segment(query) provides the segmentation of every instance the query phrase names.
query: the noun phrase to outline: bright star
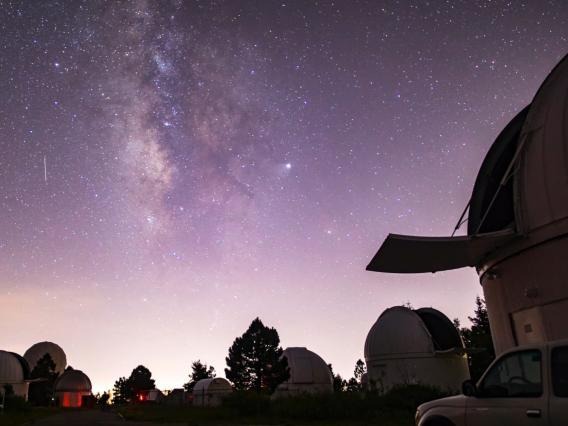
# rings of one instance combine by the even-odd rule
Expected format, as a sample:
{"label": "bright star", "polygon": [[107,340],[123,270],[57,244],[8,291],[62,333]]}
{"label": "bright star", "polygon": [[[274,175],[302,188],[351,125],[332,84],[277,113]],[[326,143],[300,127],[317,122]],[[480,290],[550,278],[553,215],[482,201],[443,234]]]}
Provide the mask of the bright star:
{"label": "bright star", "polygon": [[292,167],[291,163],[286,163],[285,167],[287,168],[285,169],[289,169],[288,170],[292,168]]}

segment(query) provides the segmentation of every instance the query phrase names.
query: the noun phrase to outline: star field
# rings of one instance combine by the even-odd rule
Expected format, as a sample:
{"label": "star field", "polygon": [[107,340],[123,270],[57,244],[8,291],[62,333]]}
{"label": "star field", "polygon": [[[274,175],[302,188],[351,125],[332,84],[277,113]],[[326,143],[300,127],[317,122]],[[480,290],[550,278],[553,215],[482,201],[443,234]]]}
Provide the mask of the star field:
{"label": "star field", "polygon": [[70,364],[87,372],[97,391],[111,388],[114,380],[141,363],[149,367],[161,388],[179,387],[185,380],[191,361],[200,358],[222,371],[228,347],[256,315],[279,331],[283,346],[306,346],[318,353],[341,374],[350,377],[355,360],[362,357],[365,335],[380,313],[389,306],[409,302],[416,306],[433,306],[465,322],[481,289],[472,270],[417,276],[380,275],[363,271],[388,232],[448,236],[469,198],[480,162],[501,128],[529,102],[543,79],[568,49],[568,7],[563,1],[395,1],[383,2],[363,1],[0,1],[0,321],[3,349],[22,353],[35,341],[54,340],[66,350]]}

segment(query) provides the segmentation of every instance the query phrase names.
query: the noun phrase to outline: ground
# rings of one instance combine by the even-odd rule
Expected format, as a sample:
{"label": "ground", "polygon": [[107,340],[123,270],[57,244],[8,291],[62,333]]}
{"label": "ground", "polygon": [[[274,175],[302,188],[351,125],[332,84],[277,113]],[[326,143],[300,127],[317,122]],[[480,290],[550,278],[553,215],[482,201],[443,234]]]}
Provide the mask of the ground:
{"label": "ground", "polygon": [[[161,423],[156,423],[132,421],[125,422],[123,418],[118,413],[110,411],[90,410],[69,410],[57,412],[53,411],[49,413],[44,411],[39,416],[32,414],[35,410],[33,410],[26,416],[0,415],[0,425],[5,426],[25,425],[42,426],[97,426],[102,425],[115,426],[153,426]],[[169,426],[186,426],[188,423],[170,423]]]}
{"label": "ground", "polygon": [[[120,413],[114,411],[88,410],[42,411],[38,412],[33,410],[26,415],[28,416],[0,415],[0,426],[73,426],[77,425],[86,426],[97,426],[101,425],[118,426],[157,426],[165,423],[169,426],[224,426],[239,425],[274,426],[278,425],[285,426],[297,425],[302,426],[362,426],[372,423],[346,421],[336,421],[302,422],[255,419],[254,420],[242,418],[236,419],[220,419],[216,416],[211,416],[211,411],[190,409],[183,407],[179,409],[171,407],[167,410],[155,410],[151,407],[147,409],[124,412],[128,419],[124,419]],[[381,426],[411,426],[411,423],[403,422],[392,423],[392,419],[384,423],[381,422]]]}

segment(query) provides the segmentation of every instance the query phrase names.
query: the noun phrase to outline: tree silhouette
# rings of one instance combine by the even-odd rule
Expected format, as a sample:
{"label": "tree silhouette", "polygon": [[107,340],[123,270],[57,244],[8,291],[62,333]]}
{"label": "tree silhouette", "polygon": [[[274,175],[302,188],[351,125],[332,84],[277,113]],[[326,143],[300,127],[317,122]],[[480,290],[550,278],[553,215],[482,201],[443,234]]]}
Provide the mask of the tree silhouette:
{"label": "tree silhouette", "polygon": [[110,395],[106,392],[104,392],[98,399],[97,403],[101,406],[103,407],[107,406]]}
{"label": "tree silhouette", "polygon": [[149,369],[148,369],[141,364],[134,369],[129,377],[120,377],[115,383],[113,389],[113,404],[119,405],[130,401],[138,397],[141,391],[153,389],[155,388],[155,382],[151,377],[152,375]]}
{"label": "tree silhouette", "polygon": [[155,388],[155,381],[151,378],[152,374],[149,369],[148,369],[142,365],[138,365],[132,372],[129,378],[127,379],[129,391],[129,399],[137,397],[141,391],[153,389]]}
{"label": "tree silhouette", "polygon": [[215,368],[212,366],[207,366],[207,364],[204,364],[199,360],[192,362],[192,372],[189,376],[190,378],[189,382],[185,383],[184,387],[187,392],[192,392],[195,385],[199,380],[210,378],[214,378],[216,375]]}
{"label": "tree silhouette", "polygon": [[130,391],[127,377],[120,377],[115,383],[112,392],[113,396],[112,400],[113,404],[118,405],[124,404],[129,401],[130,397]]}
{"label": "tree silhouette", "polygon": [[343,392],[346,390],[347,382],[338,374],[334,374],[332,364],[328,364],[328,367],[332,376],[333,380],[333,388],[334,392]]}
{"label": "tree silhouette", "polygon": [[226,360],[228,366],[225,370],[226,378],[233,382],[237,390],[253,390],[259,393],[262,391],[273,392],[279,384],[287,380],[290,376],[287,359],[282,357],[283,351],[279,345],[280,341],[277,331],[273,328],[266,327],[259,318],[255,318],[243,336],[236,338],[233,344],[229,349],[229,354]]}
{"label": "tree silhouette", "polygon": [[38,361],[31,372],[30,377],[32,379],[41,379],[38,381],[30,383],[28,394],[28,399],[31,404],[38,406],[46,406],[50,405],[54,394],[55,383],[59,375],[55,370],[56,369],[56,365],[50,355],[46,352]]}
{"label": "tree silhouette", "polygon": [[362,383],[362,378],[363,376],[367,371],[365,363],[360,359],[358,359],[355,366],[354,373],[354,377],[357,381],[358,383]]}
{"label": "tree silhouette", "polygon": [[364,362],[360,359],[358,359],[355,366],[354,373],[354,377],[349,380],[346,385],[346,390],[350,392],[358,392],[363,390],[362,378],[366,371],[366,367]]}
{"label": "tree silhouette", "polygon": [[484,301],[478,295],[475,302],[476,306],[473,317],[467,317],[472,323],[471,329],[461,328],[459,329],[466,348],[471,349],[468,353],[468,360],[471,378],[476,381],[478,380],[489,365],[495,359],[495,354],[486,306]]}

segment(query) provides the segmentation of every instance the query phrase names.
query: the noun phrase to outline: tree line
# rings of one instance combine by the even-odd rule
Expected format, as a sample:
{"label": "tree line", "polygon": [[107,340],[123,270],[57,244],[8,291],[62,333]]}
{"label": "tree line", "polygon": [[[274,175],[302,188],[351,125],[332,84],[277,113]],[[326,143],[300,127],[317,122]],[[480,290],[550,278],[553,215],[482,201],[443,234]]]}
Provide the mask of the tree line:
{"label": "tree line", "polygon": [[[224,372],[227,379],[232,382],[235,390],[252,391],[259,393],[272,393],[278,385],[289,379],[290,373],[287,360],[283,353],[278,333],[275,328],[265,326],[260,319],[256,318],[241,336],[237,337],[229,349]],[[471,376],[474,381],[478,379],[495,357],[486,306],[482,298],[476,297],[474,316],[468,317],[472,324],[470,328],[462,327],[457,319],[453,323],[459,331],[466,348]],[[45,406],[53,404],[55,386],[58,376],[55,363],[49,354],[45,354],[31,370],[30,379],[43,379],[30,383],[28,401],[37,406]],[[149,369],[141,364],[133,369],[129,376],[120,377],[113,385],[113,403],[122,404],[136,399],[142,391],[155,389],[155,382]],[[360,359],[355,364],[353,377],[346,380],[338,374],[334,374],[332,365],[328,364],[333,380],[333,387],[335,392],[356,392],[364,390],[364,375],[366,371],[365,363]],[[196,383],[202,379],[213,378],[217,375],[215,368],[199,360],[192,362],[188,382],[184,384],[184,390],[191,392]],[[106,404],[110,396],[105,392],[100,398],[101,403]],[[8,396],[11,390],[7,389]]]}
{"label": "tree line", "polygon": [[[258,393],[272,393],[278,385],[289,379],[290,373],[286,357],[282,356],[283,352],[278,333],[275,328],[265,326],[260,319],[256,318],[242,335],[236,338],[229,350],[226,360],[225,376],[233,385],[236,390],[251,391]],[[482,298],[476,297],[474,316],[468,317],[472,324],[470,328],[462,327],[456,318],[454,324],[458,330],[465,346],[472,379],[477,380],[495,357],[486,306]],[[115,382],[113,393],[113,401],[118,404],[130,401],[142,390],[154,389],[155,385],[149,370],[143,366],[137,366],[128,378],[122,377]],[[364,376],[367,368],[363,360],[358,359],[354,368],[353,377],[345,379],[338,374],[334,374],[332,364],[328,364],[333,380],[334,392],[359,392],[365,389]],[[217,375],[215,368],[197,359],[192,364],[188,382],[184,384],[184,390],[191,392],[196,383],[202,379],[213,378]]]}

